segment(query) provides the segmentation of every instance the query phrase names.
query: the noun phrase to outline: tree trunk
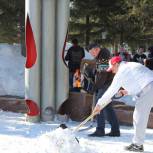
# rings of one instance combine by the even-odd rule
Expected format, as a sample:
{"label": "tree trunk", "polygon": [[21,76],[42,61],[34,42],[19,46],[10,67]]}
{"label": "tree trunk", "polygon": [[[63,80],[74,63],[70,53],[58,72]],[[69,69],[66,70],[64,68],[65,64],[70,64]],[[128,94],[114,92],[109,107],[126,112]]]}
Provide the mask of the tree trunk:
{"label": "tree trunk", "polygon": [[24,23],[25,25],[24,21],[25,23],[25,18],[21,11],[20,10],[19,20],[20,34],[20,39],[21,49],[21,53],[25,58],[26,54],[25,43],[25,29],[24,31],[25,28]]}
{"label": "tree trunk", "polygon": [[86,46],[89,45],[90,39],[90,28],[89,24],[90,22],[90,18],[88,14],[86,17],[86,28],[87,26],[85,37],[85,44]]}

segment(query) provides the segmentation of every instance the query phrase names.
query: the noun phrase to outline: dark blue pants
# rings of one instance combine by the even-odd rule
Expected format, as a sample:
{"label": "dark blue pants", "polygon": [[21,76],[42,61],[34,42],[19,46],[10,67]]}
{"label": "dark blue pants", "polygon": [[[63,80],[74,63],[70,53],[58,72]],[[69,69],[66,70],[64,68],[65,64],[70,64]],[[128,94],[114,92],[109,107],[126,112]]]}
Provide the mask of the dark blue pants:
{"label": "dark blue pants", "polygon": [[[112,106],[112,102],[109,104],[103,109],[102,110],[98,116],[97,114],[97,128],[95,129],[100,130],[105,133],[105,120],[106,118],[111,126],[111,132],[119,132],[119,125],[117,117],[114,110]],[[107,88],[104,87],[103,89],[98,89],[98,92],[96,96],[96,102],[97,102],[99,98],[103,95]]]}
{"label": "dark blue pants", "polygon": [[69,71],[69,91],[72,91],[73,89],[73,80],[74,72]]}

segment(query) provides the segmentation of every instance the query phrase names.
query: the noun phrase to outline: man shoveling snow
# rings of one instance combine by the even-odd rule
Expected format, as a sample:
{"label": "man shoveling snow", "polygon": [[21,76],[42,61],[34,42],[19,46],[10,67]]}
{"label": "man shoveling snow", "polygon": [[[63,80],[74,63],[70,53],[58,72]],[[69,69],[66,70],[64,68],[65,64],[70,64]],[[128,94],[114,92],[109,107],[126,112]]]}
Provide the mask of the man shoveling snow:
{"label": "man shoveling snow", "polygon": [[[104,106],[105,106],[111,102],[111,98],[116,94],[121,87],[125,89],[127,94],[135,96],[136,103],[134,112],[133,116],[133,120],[134,130],[135,130],[133,139],[132,144],[124,148],[129,151],[143,152],[143,146],[145,134],[145,129],[146,129],[150,111],[153,106],[152,92],[153,90],[153,72],[143,65],[138,63],[132,62],[123,62],[120,56],[114,56],[110,61],[110,68],[107,70],[111,70],[113,73],[117,73],[116,74],[110,86],[103,96],[98,100],[98,102],[93,111],[95,113],[99,113]],[[123,91],[124,95],[125,91]]]}

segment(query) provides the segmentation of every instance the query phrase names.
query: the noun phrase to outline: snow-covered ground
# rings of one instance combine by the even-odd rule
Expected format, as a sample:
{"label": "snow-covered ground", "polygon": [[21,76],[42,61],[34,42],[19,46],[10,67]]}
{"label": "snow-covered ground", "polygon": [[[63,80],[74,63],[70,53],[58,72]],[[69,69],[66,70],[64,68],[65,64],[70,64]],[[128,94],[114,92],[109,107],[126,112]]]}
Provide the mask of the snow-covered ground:
{"label": "snow-covered ground", "polygon": [[[70,128],[64,130],[58,127],[60,122],[56,120],[56,121],[48,123],[43,122],[41,123],[32,123],[26,122],[24,114],[15,113],[7,112],[0,111],[0,153],[128,153],[124,150],[124,146],[128,145],[131,141],[133,134],[133,128],[131,127],[121,126],[121,137],[103,137],[99,138],[95,137],[93,138],[86,136],[95,130],[94,126],[92,129],[84,131],[79,131],[75,132],[73,131],[80,122],[69,121],[66,125]],[[144,142],[145,153],[153,153],[153,130],[147,128],[145,143]],[[106,132],[110,131],[109,125],[106,125]],[[79,145],[75,138],[75,137],[79,140]],[[88,124],[81,128],[84,128],[85,126],[89,126],[89,122]]]}
{"label": "snow-covered ground", "polygon": [[[59,127],[60,122],[56,120],[52,122],[48,123],[43,122],[41,123],[30,123],[25,121],[26,118],[24,114],[8,112],[0,111],[0,153],[127,153],[124,150],[124,146],[130,144],[134,132],[132,127],[121,126],[121,137],[109,137],[93,138],[86,136],[95,130],[95,125],[92,129],[84,131],[79,131],[75,132],[73,131],[79,123],[79,122],[70,121],[66,123],[69,128],[64,130]],[[0,47],[0,95],[7,95],[24,96],[24,68],[25,58],[21,55],[20,46],[16,45],[12,46],[7,44],[1,44]],[[145,153],[153,153],[153,129],[146,129],[146,137],[144,145]],[[106,125],[106,132],[109,132],[110,128],[109,125]],[[126,97],[125,100],[129,102],[131,97]],[[76,140],[75,137],[79,139],[79,145]],[[89,126],[88,122],[85,126]]]}
{"label": "snow-covered ground", "polygon": [[8,95],[19,96],[24,97],[24,69],[25,59],[22,55],[21,57],[21,49],[20,45],[18,45],[0,44],[0,94],[1,96]]}

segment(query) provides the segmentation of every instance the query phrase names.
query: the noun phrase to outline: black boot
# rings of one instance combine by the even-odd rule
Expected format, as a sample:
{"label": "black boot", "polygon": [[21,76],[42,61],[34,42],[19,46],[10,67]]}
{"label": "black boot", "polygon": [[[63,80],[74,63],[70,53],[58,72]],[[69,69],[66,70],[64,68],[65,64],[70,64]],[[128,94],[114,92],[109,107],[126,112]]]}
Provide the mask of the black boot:
{"label": "black boot", "polygon": [[93,137],[101,137],[105,136],[105,135],[104,131],[100,130],[97,130],[93,133],[88,135],[88,136]]}
{"label": "black boot", "polygon": [[106,136],[115,137],[120,137],[120,131],[114,131],[116,132],[111,131],[110,133],[105,134]]}
{"label": "black boot", "polygon": [[131,145],[125,147],[125,150],[130,151],[139,152],[143,152],[144,150],[143,145],[137,145],[132,143]]}

